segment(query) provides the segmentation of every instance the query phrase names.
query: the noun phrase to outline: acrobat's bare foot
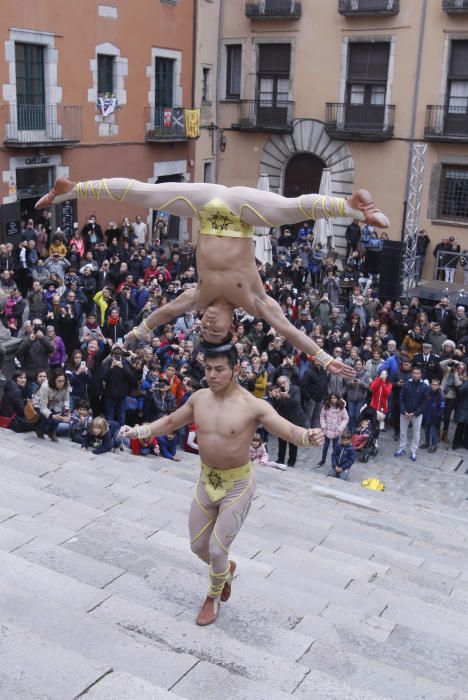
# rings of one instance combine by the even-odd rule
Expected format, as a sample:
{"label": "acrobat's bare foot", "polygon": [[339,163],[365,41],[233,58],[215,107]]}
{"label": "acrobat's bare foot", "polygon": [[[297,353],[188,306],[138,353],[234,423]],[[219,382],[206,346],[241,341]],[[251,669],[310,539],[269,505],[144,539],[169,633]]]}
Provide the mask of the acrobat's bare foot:
{"label": "acrobat's bare foot", "polygon": [[356,192],[347,200],[348,204],[351,208],[359,210],[363,213],[365,223],[381,228],[388,228],[390,224],[389,220],[386,215],[379,210],[374,203],[370,194],[367,190],[360,189]]}
{"label": "acrobat's bare foot", "polygon": [[226,602],[230,598],[231,592],[231,586],[233,578],[236,568],[236,562],[230,559],[229,564],[229,571],[230,571],[228,580],[225,582],[220,598],[221,602]]}
{"label": "acrobat's bare foot", "polygon": [[216,619],[218,614],[219,606],[219,599],[208,596],[207,597],[204,603],[196,620],[197,625],[202,626],[206,626],[212,624]]}
{"label": "acrobat's bare foot", "polygon": [[56,197],[66,194],[72,191],[75,185],[75,183],[60,175],[56,180],[54,186],[49,193],[43,196],[35,205],[35,209],[42,209],[52,205]]}

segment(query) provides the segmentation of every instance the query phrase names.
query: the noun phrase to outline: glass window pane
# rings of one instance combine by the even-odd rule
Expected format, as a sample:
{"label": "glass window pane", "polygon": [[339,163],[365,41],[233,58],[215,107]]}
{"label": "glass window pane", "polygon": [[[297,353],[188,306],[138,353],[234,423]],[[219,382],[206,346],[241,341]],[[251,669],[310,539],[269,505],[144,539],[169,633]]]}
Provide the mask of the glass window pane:
{"label": "glass window pane", "polygon": [[468,168],[451,166],[443,168],[439,198],[439,217],[457,220],[468,220]]}

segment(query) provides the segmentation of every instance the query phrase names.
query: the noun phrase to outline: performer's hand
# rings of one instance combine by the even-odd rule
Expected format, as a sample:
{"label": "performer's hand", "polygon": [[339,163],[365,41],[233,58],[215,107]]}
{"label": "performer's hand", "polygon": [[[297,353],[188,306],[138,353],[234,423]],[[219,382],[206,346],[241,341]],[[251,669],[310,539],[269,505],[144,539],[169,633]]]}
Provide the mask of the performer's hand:
{"label": "performer's hand", "polygon": [[131,331],[124,336],[124,341],[123,346],[125,349],[134,345],[138,342],[138,339],[136,335],[132,329]]}
{"label": "performer's hand", "polygon": [[336,358],[327,366],[327,370],[333,374],[337,374],[342,376],[346,379],[350,379],[355,377],[356,375],[354,368],[342,362],[340,359]]}
{"label": "performer's hand", "polygon": [[119,437],[122,439],[128,438],[129,439],[134,439],[138,437],[138,432],[137,427],[132,427],[125,425],[123,426],[122,426],[119,432]]}
{"label": "performer's hand", "polygon": [[308,429],[308,440],[310,446],[315,446],[319,447],[323,445],[324,441],[324,435],[321,429],[316,428],[314,429]]}

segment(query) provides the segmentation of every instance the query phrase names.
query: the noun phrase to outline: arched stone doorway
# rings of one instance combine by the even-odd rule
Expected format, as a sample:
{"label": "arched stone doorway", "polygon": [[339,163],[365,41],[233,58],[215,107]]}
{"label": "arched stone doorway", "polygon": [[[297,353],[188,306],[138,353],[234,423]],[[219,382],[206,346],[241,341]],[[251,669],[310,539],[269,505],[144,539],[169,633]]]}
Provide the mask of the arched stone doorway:
{"label": "arched stone doorway", "polygon": [[285,168],[283,192],[284,196],[289,197],[297,197],[304,193],[318,192],[322,174],[325,164],[322,159],[310,153],[300,153],[295,155],[290,159]]}
{"label": "arched stone doorway", "polygon": [[[287,188],[298,185],[290,185],[291,177],[288,172],[290,162],[292,168],[300,169],[305,164],[309,163],[316,174],[318,169],[317,164],[320,160],[322,167],[329,168],[331,172],[332,188],[332,195],[347,197],[352,193],[354,181],[354,164],[351,152],[348,146],[345,142],[330,138],[326,132],[323,122],[310,119],[299,119],[294,122],[292,134],[276,134],[271,136],[266,143],[260,160],[260,173],[268,174],[271,191],[275,191],[290,196],[298,196],[294,193],[287,194]],[[335,219],[334,224],[335,245],[338,249],[345,248],[344,231],[350,219]],[[310,183],[313,187],[310,192],[318,192],[319,180],[317,185],[316,180]],[[299,156],[313,156],[315,160],[299,160]],[[309,177],[317,177],[312,172]]]}

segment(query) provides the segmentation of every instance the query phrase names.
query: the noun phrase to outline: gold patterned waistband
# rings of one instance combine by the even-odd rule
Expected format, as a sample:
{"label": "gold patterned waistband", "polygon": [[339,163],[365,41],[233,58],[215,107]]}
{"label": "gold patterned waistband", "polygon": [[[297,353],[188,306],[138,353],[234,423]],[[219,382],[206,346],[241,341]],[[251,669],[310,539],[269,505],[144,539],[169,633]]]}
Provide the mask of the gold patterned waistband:
{"label": "gold patterned waistband", "polygon": [[253,227],[249,225],[239,222],[235,225],[231,224],[224,224],[225,227],[217,222],[212,222],[205,220],[206,221],[201,220],[200,234],[222,237],[243,238],[253,239]]}
{"label": "gold patterned waistband", "polygon": [[252,463],[250,462],[240,467],[232,469],[224,470],[215,469],[201,463],[201,479],[205,486],[206,493],[213,502],[225,496],[227,491],[232,488],[234,482],[247,479],[252,475]]}

